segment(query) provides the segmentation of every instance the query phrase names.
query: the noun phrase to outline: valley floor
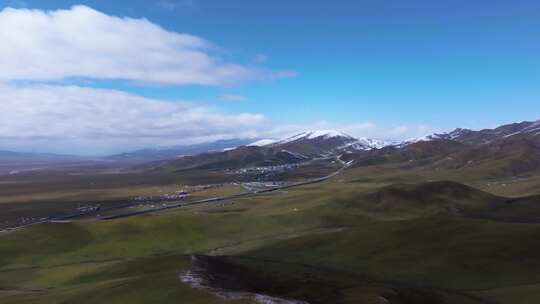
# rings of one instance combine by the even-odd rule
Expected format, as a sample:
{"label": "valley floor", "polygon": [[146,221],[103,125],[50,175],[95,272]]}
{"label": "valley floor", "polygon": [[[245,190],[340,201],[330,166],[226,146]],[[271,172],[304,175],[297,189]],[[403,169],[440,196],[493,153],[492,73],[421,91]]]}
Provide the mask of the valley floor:
{"label": "valley floor", "polygon": [[[235,199],[233,204],[208,204],[152,213],[111,221],[84,220],[61,223],[48,223],[0,235],[0,303],[253,303],[262,299],[281,299],[290,303],[490,303],[529,304],[540,303],[540,223],[539,179],[534,176],[519,179],[495,180],[454,178],[451,172],[400,171],[389,167],[367,167],[349,169],[325,182],[262,195]],[[206,190],[200,197],[234,193],[240,189],[227,187]],[[182,281],[182,274],[197,273],[198,286]]]}

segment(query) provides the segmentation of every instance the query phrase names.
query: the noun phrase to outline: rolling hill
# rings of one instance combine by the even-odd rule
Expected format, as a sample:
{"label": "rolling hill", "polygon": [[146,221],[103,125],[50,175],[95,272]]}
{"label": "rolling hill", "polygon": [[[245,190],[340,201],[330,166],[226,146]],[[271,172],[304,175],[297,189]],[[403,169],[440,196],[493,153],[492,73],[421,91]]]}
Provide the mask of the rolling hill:
{"label": "rolling hill", "polygon": [[250,167],[272,166],[298,163],[314,159],[336,157],[340,155],[354,151],[370,151],[391,143],[363,138],[359,139],[337,131],[329,130],[320,130],[300,133],[294,136],[281,140],[261,140],[242,146],[224,151],[206,153],[190,156],[186,156],[171,160],[149,163],[143,168],[152,169],[178,170],[201,169],[230,169]]}
{"label": "rolling hill", "polygon": [[433,140],[442,139],[458,141],[462,143],[474,145],[489,143],[495,140],[498,140],[516,135],[525,135],[534,136],[540,134],[540,120],[532,122],[528,121],[503,125],[493,129],[486,129],[475,131],[468,129],[459,128],[448,133],[436,134],[431,135],[424,138],[426,140]]}
{"label": "rolling hill", "polygon": [[346,155],[344,159],[355,160],[355,167],[389,164],[401,164],[401,169],[412,168],[423,168],[427,170],[452,170],[464,175],[471,174],[487,178],[529,175],[540,170],[540,121],[535,122],[525,122],[506,125],[493,129],[488,129],[477,131],[458,129],[448,133],[431,135],[395,146],[390,146],[365,152],[359,151]]}
{"label": "rolling hill", "polygon": [[205,169],[216,170],[231,169],[247,167],[272,166],[298,163],[306,160],[309,158],[302,155],[283,150],[263,147],[251,146],[243,146],[238,148],[222,152],[206,153],[190,156],[181,157],[174,160],[170,160],[146,164],[142,168],[153,170],[184,171],[194,169]]}
{"label": "rolling hill", "polygon": [[[119,189],[124,196],[178,191],[180,184],[197,186],[215,183],[223,186],[193,193],[194,199],[243,191],[235,177],[226,174],[226,169],[312,162],[278,178],[292,182],[291,175],[311,173],[315,178],[324,173],[321,164],[313,161],[328,156],[325,162],[339,169],[341,163],[334,157],[341,156],[341,161],[354,160],[355,164],[329,180],[273,193],[235,198],[223,203],[192,206],[103,222],[90,217],[80,221],[42,224],[3,234],[0,244],[0,295],[3,303],[122,303],[175,302],[198,303],[245,303],[255,299],[318,303],[435,303],[448,304],[481,303],[538,303],[538,273],[540,248],[536,241],[540,235],[540,197],[537,190],[538,180],[516,179],[518,175],[538,176],[538,135],[533,131],[535,124],[526,124],[524,131],[483,140],[435,138],[398,145],[360,145],[357,139],[335,132],[307,132],[292,138],[149,163],[142,166],[136,177],[129,174],[62,176],[62,187],[73,187],[66,195],[75,204],[79,197],[105,203],[99,193],[105,188]],[[60,185],[50,184],[51,176],[43,173],[43,178],[12,184],[13,179],[3,179],[7,193],[29,192],[39,184],[39,194],[22,203],[17,215],[43,208],[52,209],[61,199],[42,200],[42,196],[61,191]],[[515,186],[514,198],[495,194],[506,185],[521,181],[528,184]],[[91,183],[92,191],[80,192]],[[67,182],[82,179],[72,186]],[[445,180],[451,174],[453,181]]]}

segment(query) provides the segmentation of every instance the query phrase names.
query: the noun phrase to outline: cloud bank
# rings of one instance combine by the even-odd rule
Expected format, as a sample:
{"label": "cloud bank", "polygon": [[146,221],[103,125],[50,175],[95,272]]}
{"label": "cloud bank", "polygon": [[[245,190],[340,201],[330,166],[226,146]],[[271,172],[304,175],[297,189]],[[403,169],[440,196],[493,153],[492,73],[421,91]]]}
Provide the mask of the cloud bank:
{"label": "cloud bank", "polygon": [[424,135],[429,133],[427,127],[401,126],[386,128],[371,122],[347,124],[338,124],[327,122],[296,124],[274,124],[259,113],[243,113],[229,114],[214,108],[207,107],[184,101],[166,101],[147,98],[116,90],[88,88],[73,86],[28,85],[0,85],[0,147],[28,151],[35,149],[40,152],[71,153],[92,155],[114,153],[147,147],[185,145],[222,139],[245,138],[284,138],[306,130],[327,129],[337,129],[354,136],[368,136],[378,138],[400,138]]}
{"label": "cloud bank", "polygon": [[77,87],[78,86],[24,86],[0,85],[0,142],[23,142],[48,141],[51,145],[75,141],[83,147],[82,142],[88,143],[86,148],[93,150],[92,145],[99,142],[110,141],[116,150],[118,146],[133,147],[163,144],[187,144],[212,139],[243,137],[254,137],[265,121],[263,114],[251,113],[225,114],[219,110],[200,106],[186,102],[171,102],[145,98],[120,91]]}
{"label": "cloud bank", "polygon": [[20,80],[47,81],[78,77],[96,79],[118,79],[136,82],[166,85],[209,85],[214,86],[227,85],[253,79],[294,77],[296,73],[289,71],[265,71],[235,63],[226,62],[217,56],[211,43],[200,37],[188,34],[168,31],[145,19],[138,19],[110,16],[86,6],[79,5],[67,10],[46,11],[38,10],[6,8],[0,12],[0,80]]}
{"label": "cloud bank", "polygon": [[78,5],[66,10],[47,11],[21,8],[6,8],[0,11],[0,149],[33,150],[50,152],[91,154],[113,152],[148,146],[185,144],[233,137],[253,137],[265,120],[263,115],[258,113],[225,113],[220,110],[182,101],[166,101],[143,97],[123,91],[58,85],[56,81],[71,80],[125,80],[136,86],[143,84],[179,86],[184,85],[223,86],[255,79],[271,79],[295,76],[294,72],[262,70],[232,62],[228,62],[219,57],[218,49],[202,37],[169,31],[145,19],[110,16],[86,6]]}

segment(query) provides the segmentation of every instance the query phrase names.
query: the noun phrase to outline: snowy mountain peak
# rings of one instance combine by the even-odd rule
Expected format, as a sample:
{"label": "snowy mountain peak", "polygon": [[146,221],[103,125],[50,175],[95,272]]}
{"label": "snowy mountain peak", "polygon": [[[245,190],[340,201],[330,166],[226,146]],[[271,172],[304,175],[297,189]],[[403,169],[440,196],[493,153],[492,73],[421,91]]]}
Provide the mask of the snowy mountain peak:
{"label": "snowy mountain peak", "polygon": [[355,140],[355,138],[344,133],[339,131],[333,130],[316,130],[314,131],[305,131],[278,142],[276,144],[283,144],[293,142],[299,140],[310,139],[308,140],[321,138],[325,139],[338,138],[343,138],[347,140]]}
{"label": "snowy mountain peak", "polygon": [[524,135],[531,134],[535,135],[540,134],[540,120],[532,122],[526,121],[519,123],[514,123],[503,125],[493,129],[473,130],[470,129],[458,128],[452,131],[444,133],[437,133],[428,135],[407,141],[406,144],[408,144],[425,141],[444,140],[451,140],[469,144],[489,143],[495,140],[512,137],[518,135]]}
{"label": "snowy mountain peak", "polygon": [[341,137],[348,138],[352,139],[353,137],[350,136],[342,132],[341,132],[334,130],[316,130],[318,131],[314,131],[308,132],[307,138],[312,139],[321,137],[328,138]]}
{"label": "snowy mountain peak", "polygon": [[260,147],[270,145],[276,142],[277,142],[277,140],[271,139],[262,139],[257,141],[256,141],[247,145],[248,146],[256,146]]}
{"label": "snowy mountain peak", "polygon": [[374,139],[370,138],[362,137],[358,139],[358,142],[372,149],[381,149],[388,146],[395,146],[401,144],[401,141],[383,140]]}
{"label": "snowy mountain peak", "polygon": [[407,143],[416,143],[420,142],[431,141],[435,140],[442,139],[442,136],[439,134],[429,134],[427,135],[415,138],[405,141]]}
{"label": "snowy mountain peak", "polygon": [[302,132],[282,140],[266,139],[258,140],[246,146],[252,146],[278,148],[284,148],[311,155],[328,155],[333,153],[337,153],[361,151],[367,151],[375,149],[380,149],[389,146],[396,146],[402,143],[395,141],[386,141],[373,139],[364,137],[360,138],[356,138],[342,132],[334,130],[315,130]]}
{"label": "snowy mountain peak", "polygon": [[430,134],[409,140],[405,141],[407,143],[414,143],[426,141],[443,140],[455,140],[471,132],[472,131],[468,129],[458,128],[450,132],[442,133],[436,133]]}

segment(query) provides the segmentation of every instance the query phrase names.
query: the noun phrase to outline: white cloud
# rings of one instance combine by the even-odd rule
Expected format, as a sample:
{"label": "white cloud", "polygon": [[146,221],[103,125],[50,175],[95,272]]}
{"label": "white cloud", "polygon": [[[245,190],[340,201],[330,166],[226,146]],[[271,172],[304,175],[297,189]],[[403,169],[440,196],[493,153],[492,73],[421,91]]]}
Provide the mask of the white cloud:
{"label": "white cloud", "polygon": [[67,153],[77,152],[96,153],[116,152],[127,149],[160,145],[187,144],[217,139],[255,137],[265,123],[264,115],[253,113],[226,114],[214,109],[198,106],[185,102],[171,102],[150,99],[118,91],[77,87],[47,86],[27,86],[17,87],[10,85],[0,85],[0,143],[4,147],[34,147],[43,150]]}
{"label": "white cloud", "polygon": [[204,39],[193,35],[168,31],[145,19],[138,19],[110,16],[88,7],[79,5],[67,10],[45,11],[37,10],[6,8],[0,11],[0,81],[15,80],[48,81],[77,77],[95,79],[118,79],[136,82],[166,85],[228,85],[251,79],[267,79],[293,77],[297,74],[293,71],[263,71],[243,65],[224,61],[215,54],[213,46]]}
{"label": "white cloud", "polygon": [[15,150],[62,153],[91,154],[102,154],[122,152],[140,148],[160,146],[181,145],[235,138],[271,138],[280,139],[306,130],[329,129],[336,129],[358,137],[371,137],[381,139],[403,139],[423,135],[430,129],[425,126],[381,126],[372,122],[344,123],[322,122],[293,124],[282,124],[267,120],[262,114],[256,113],[227,114],[216,109],[201,106],[185,101],[166,101],[147,98],[120,91],[70,86],[32,85],[17,85],[0,84],[0,147],[5,150]]}
{"label": "white cloud", "polygon": [[246,97],[241,95],[233,94],[225,94],[219,97],[221,98],[218,99],[225,101],[242,101],[246,100]]}

